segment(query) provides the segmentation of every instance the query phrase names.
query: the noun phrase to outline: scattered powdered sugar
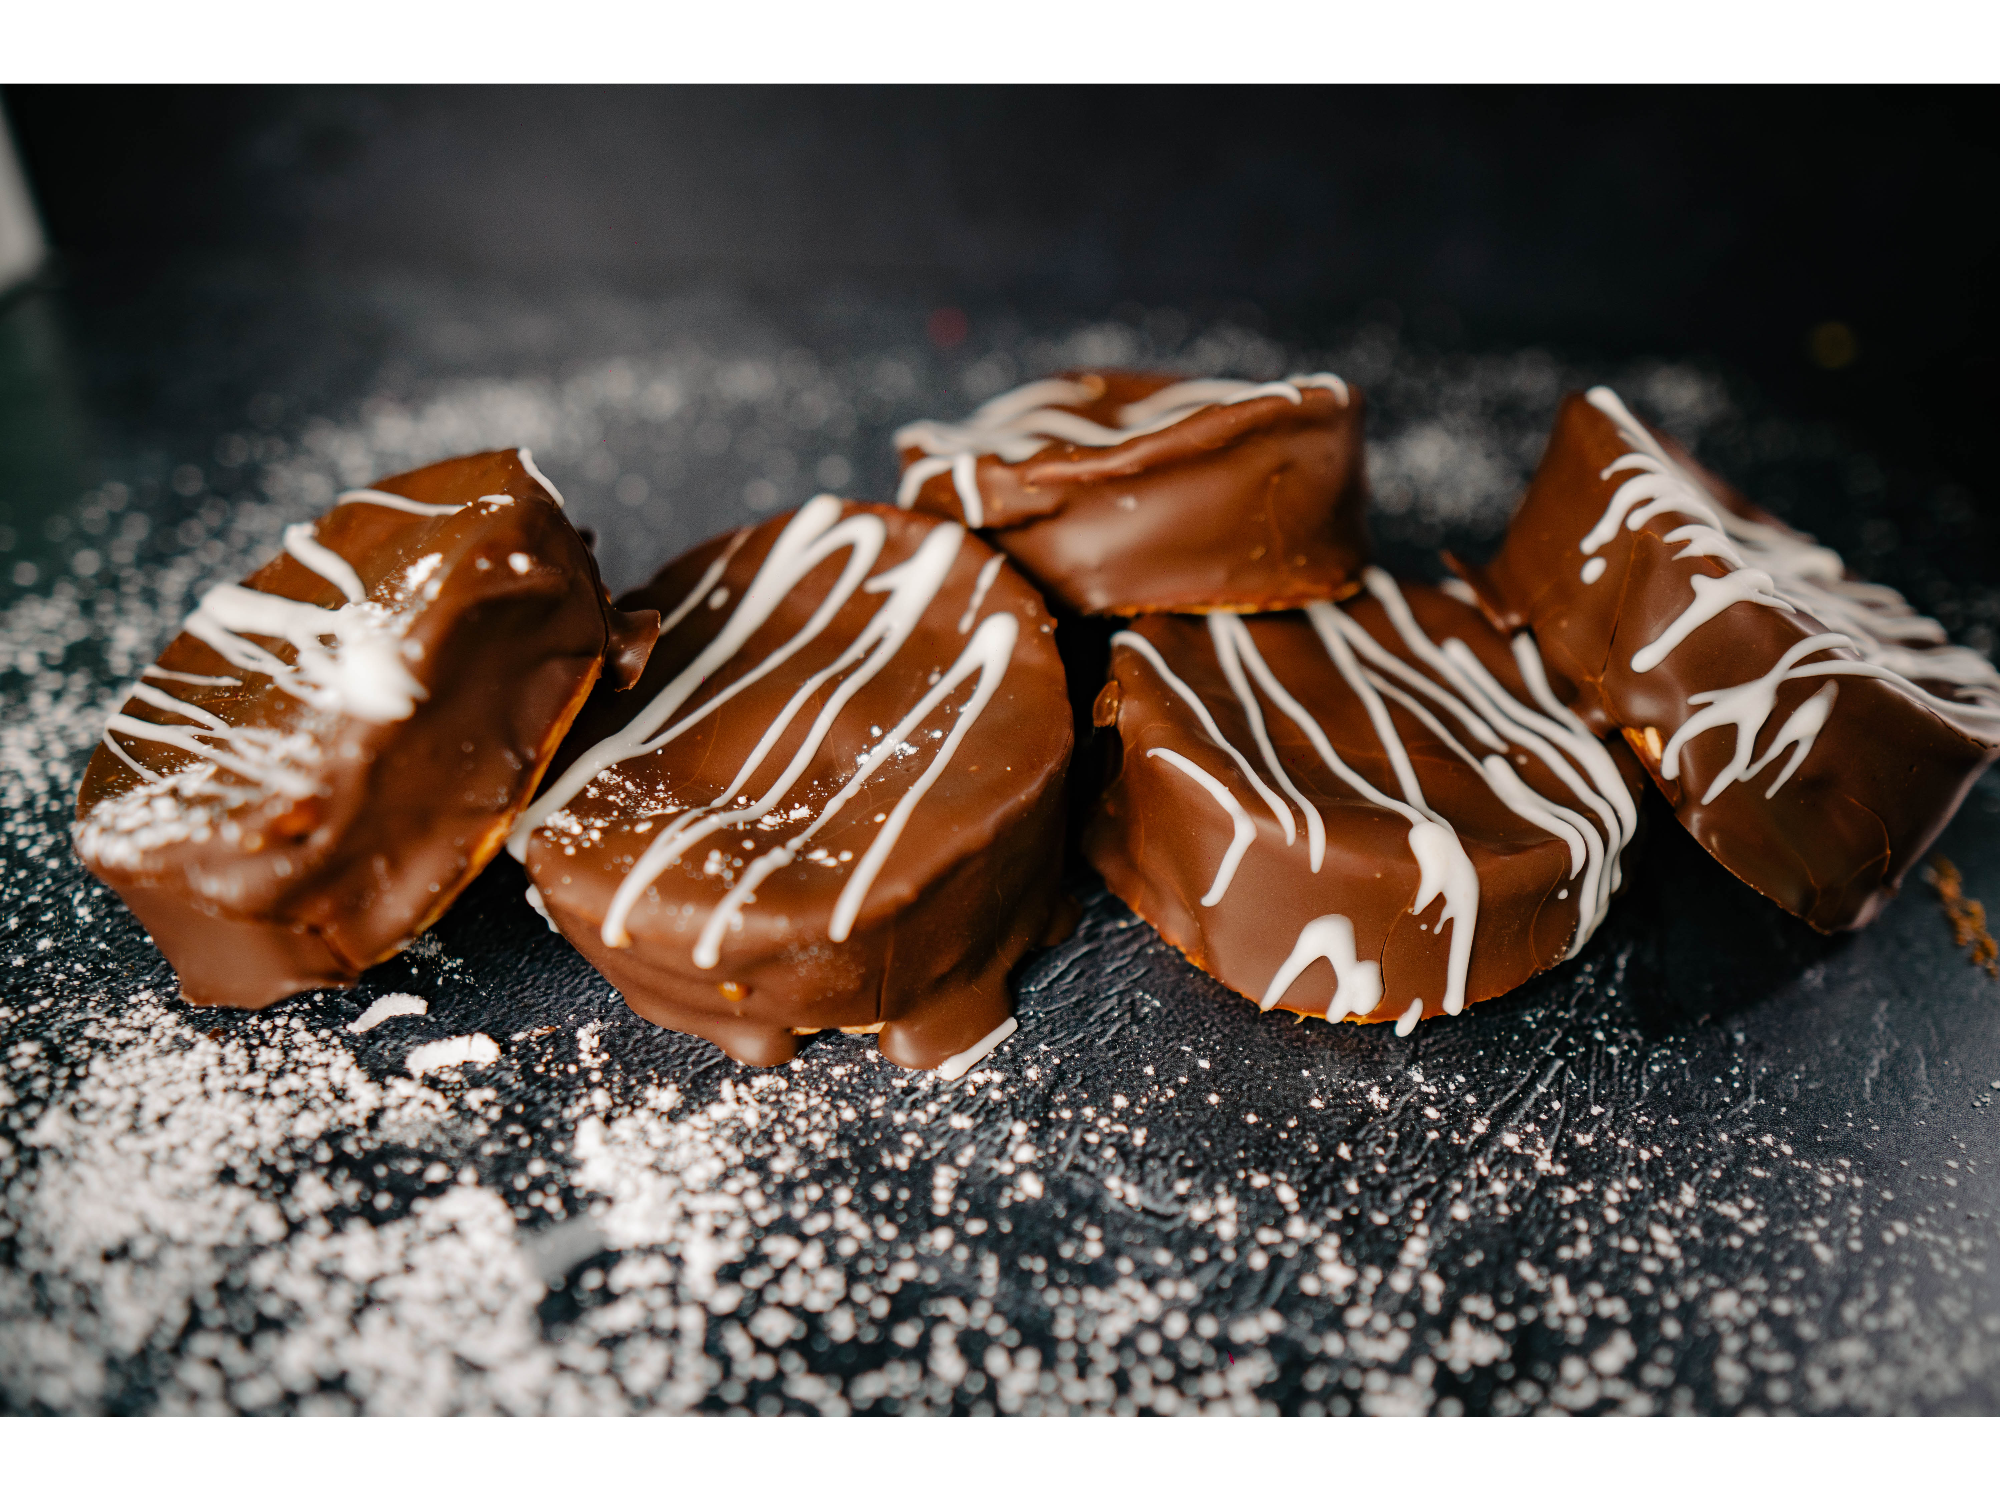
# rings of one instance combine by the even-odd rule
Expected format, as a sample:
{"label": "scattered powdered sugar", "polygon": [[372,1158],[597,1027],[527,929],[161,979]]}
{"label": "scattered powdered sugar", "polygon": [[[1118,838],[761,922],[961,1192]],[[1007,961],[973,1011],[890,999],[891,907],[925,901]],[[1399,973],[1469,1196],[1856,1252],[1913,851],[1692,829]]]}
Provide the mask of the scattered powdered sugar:
{"label": "scattered powdered sugar", "polygon": [[[1330,351],[1296,351],[1248,328],[1157,316],[1044,333],[1017,326],[952,356],[880,339],[822,358],[742,312],[739,334],[659,332],[657,354],[608,356],[550,375],[461,380],[359,401],[352,418],[242,434],[244,485],[140,506],[140,479],[100,486],[77,509],[99,561],[9,604],[0,636],[0,869],[7,985],[0,1016],[0,1406],[16,1412],[1259,1412],[1991,1410],[2000,1394],[2000,1300],[1992,1275],[1992,1113],[1966,1104],[2000,1068],[1973,1007],[1963,1034],[1898,1024],[1939,987],[1914,956],[1938,947],[1977,998],[1932,909],[1908,897],[1859,939],[1821,944],[1748,907],[1728,907],[1775,966],[1739,978],[1683,911],[1699,864],[1644,870],[1581,958],[1512,997],[1416,1032],[1275,1022],[1206,981],[1092,882],[1078,936],[1023,969],[1019,1029],[957,1080],[903,1073],[860,1037],[816,1036],[789,1068],[753,1073],[636,1018],[522,906],[518,873],[489,871],[436,928],[352,994],[299,997],[256,1015],[196,1011],[178,1001],[158,953],[68,851],[68,798],[112,702],[209,583],[244,572],[341,487],[466,448],[527,442],[631,584],[676,545],[825,487],[887,493],[887,431],[1063,366],[1169,359],[1192,374],[1336,369],[1369,393],[1380,534],[1405,553],[1497,534],[1561,392],[1585,376],[1548,355],[1428,356],[1374,327]],[[1655,365],[1607,374],[1683,437],[1797,462],[1811,435],[1752,439],[1721,382],[1697,370]],[[1978,789],[1948,840],[1972,890],[2000,881],[2000,797]],[[1816,1109],[1821,1084],[1859,1077],[1876,1115],[1860,1121]],[[1984,594],[1930,592],[1924,603],[1960,630],[1990,618]]]}
{"label": "scattered powdered sugar", "polygon": [[406,1069],[412,1077],[420,1077],[432,1072],[468,1064],[479,1066],[491,1064],[499,1058],[498,1045],[482,1032],[469,1035],[452,1037],[421,1045],[411,1050],[406,1059]]}
{"label": "scattered powdered sugar", "polygon": [[359,1016],[347,1024],[346,1031],[355,1034],[364,1033],[390,1019],[400,1016],[421,1016],[427,1013],[428,1005],[426,1000],[419,996],[405,993],[390,993],[376,1000]]}

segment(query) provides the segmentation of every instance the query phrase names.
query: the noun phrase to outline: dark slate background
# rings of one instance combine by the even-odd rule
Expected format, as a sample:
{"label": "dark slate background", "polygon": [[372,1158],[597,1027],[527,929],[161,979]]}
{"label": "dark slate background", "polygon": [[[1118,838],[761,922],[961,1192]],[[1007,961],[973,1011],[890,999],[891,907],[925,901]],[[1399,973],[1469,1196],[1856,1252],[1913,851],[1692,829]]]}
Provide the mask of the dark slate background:
{"label": "dark slate background", "polygon": [[[0,93],[59,256],[39,285],[0,307],[0,563],[0,598],[27,600],[62,566],[80,493],[113,479],[150,498],[158,556],[172,556],[175,508],[207,505],[220,435],[350,418],[363,398],[643,351],[655,333],[806,352],[838,376],[886,350],[942,369],[1110,318],[1142,332],[1230,325],[1306,350],[1388,338],[1400,352],[1380,415],[1389,431],[1422,415],[1426,381],[1539,347],[1576,379],[1679,361],[1730,392],[1733,416],[1703,432],[1704,454],[1990,651],[2000,622],[2000,503],[1989,459],[1995,379],[1996,124],[1989,93],[1861,90],[71,90]],[[1184,965],[1079,870],[1083,930],[1020,975],[1023,1029],[986,1085],[899,1081],[858,1042],[808,1047],[796,1089],[860,1108],[795,1186],[818,1180],[898,1203],[959,1140],[908,1141],[869,1102],[893,1088],[950,1105],[986,1149],[942,1209],[893,1208],[910,1233],[981,1223],[1001,1251],[998,1281],[939,1250],[848,1338],[810,1316],[782,1343],[786,1380],[741,1353],[718,1312],[706,1336],[719,1376],[679,1405],[813,1410],[797,1370],[840,1381],[858,1409],[990,1409],[999,1391],[936,1355],[941,1328],[976,1372],[992,1347],[1041,1351],[1027,1410],[1258,1403],[1282,1409],[2000,1411],[2000,1287],[1992,1270],[2000,986],[1965,964],[1928,892],[1915,886],[1865,935],[1823,940],[1735,885],[1660,817],[1630,889],[1582,958],[1505,999],[1410,1037],[1262,1019]],[[415,1030],[386,1027],[353,1044],[371,1075],[393,1077],[413,1037],[520,1033],[490,1078],[525,1133],[437,1152],[506,1197],[531,1247],[594,1206],[563,1164],[581,1086],[559,1067],[578,1025],[601,1025],[604,1088],[623,1106],[663,1079],[700,1104],[748,1076],[700,1045],[640,1024],[520,907],[516,871],[484,876],[437,933],[462,981]],[[61,860],[30,859],[16,818],[7,877],[48,915],[8,933],[11,1014],[13,1095],[49,1100],[87,1066],[110,988],[165,977],[137,929]],[[225,1275],[209,1302],[120,1364],[92,1398],[23,1370],[0,1370],[7,1408],[153,1410],[177,1360],[258,1302]],[[625,1247],[552,1256],[535,1319],[552,1345],[587,1327]],[[621,535],[605,505],[590,510],[625,581],[742,512],[734,492]],[[2000,790],[1989,778],[1940,844],[1979,894],[2000,898]],[[84,1316],[6,1224],[0,1257],[30,1301],[8,1310],[58,1329]],[[334,1028],[376,993],[439,987],[412,957],[344,995],[279,1008]],[[1159,1267],[1170,1289],[1130,1327],[1114,1326],[1115,1287]],[[1436,541],[1490,542],[1490,528],[1443,536],[1383,526],[1391,557],[1421,567]],[[33,1150],[15,1144],[2,1168],[17,1218],[38,1208]],[[997,1148],[1022,1134],[1037,1146],[1041,1196],[1023,1196]],[[298,1410],[301,1387],[232,1387],[226,1406]],[[391,1223],[433,1192],[416,1173],[366,1213]],[[860,414],[864,438],[925,401],[894,391]],[[278,1020],[180,1014],[251,1045]],[[881,490],[889,461],[856,441],[854,490]],[[1114,1095],[1150,1129],[1084,1130]],[[312,1393],[367,1403],[358,1379],[323,1373]],[[625,459],[670,488],[679,453]],[[1553,403],[1537,396],[1512,417],[1528,441]],[[290,1166],[263,1162],[257,1190],[282,1195]],[[890,1329],[922,1326],[911,1375]],[[528,1202],[529,1156],[554,1164]],[[4,1138],[33,1144],[23,1105]],[[1217,1238],[1223,1196],[1241,1229]],[[59,798],[31,809],[54,832]]]}

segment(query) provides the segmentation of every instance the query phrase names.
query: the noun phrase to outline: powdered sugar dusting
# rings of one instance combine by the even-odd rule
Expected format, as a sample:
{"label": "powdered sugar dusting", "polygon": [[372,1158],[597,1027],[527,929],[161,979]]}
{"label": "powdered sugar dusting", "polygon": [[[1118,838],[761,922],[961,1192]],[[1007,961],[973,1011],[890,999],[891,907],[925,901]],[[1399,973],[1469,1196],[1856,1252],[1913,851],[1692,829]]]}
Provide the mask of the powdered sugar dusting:
{"label": "powdered sugar dusting", "polygon": [[[1019,1032],[957,1080],[906,1074],[874,1056],[870,1038],[820,1035],[786,1069],[754,1074],[637,1019],[523,907],[518,873],[490,870],[441,924],[351,995],[302,997],[255,1015],[189,1009],[153,948],[68,852],[68,798],[117,691],[165,642],[204,586],[242,573],[343,487],[463,449],[528,442],[630,582],[672,547],[826,485],[888,493],[888,430],[955,389],[974,400],[1063,366],[1168,359],[1193,374],[1336,368],[1368,394],[1386,542],[1410,550],[1498,529],[1562,388],[1605,373],[1684,438],[1769,446],[1700,370],[1572,371],[1544,354],[1435,359],[1367,328],[1336,349],[1300,352],[1245,327],[1154,319],[971,340],[952,362],[886,338],[818,357],[740,312],[728,335],[658,326],[657,353],[369,397],[343,415],[245,435],[247,484],[230,499],[197,490],[180,513],[108,483],[78,502],[100,563],[14,599],[0,641],[0,878],[8,984],[0,1009],[0,1405],[23,1412],[1826,1411],[1992,1410],[2000,1390],[1989,1178],[2000,1155],[1985,1103],[2000,1057],[1968,987],[1963,1025],[1920,960],[1936,946],[1971,987],[1932,911],[1908,898],[1857,939],[1821,944],[1750,905],[1727,906],[1743,952],[1713,962],[1661,891],[1734,901],[1655,831],[1674,881],[1642,872],[1580,959],[1509,998],[1399,1041],[1391,1028],[1274,1024],[1195,973],[1092,883],[1078,936],[1023,970]],[[1977,788],[1946,846],[1974,892],[2000,885],[2000,795]],[[1895,580],[1962,630],[1988,619],[1984,594],[1942,595],[1919,578]],[[1844,1119],[1815,1103],[1859,1078],[1872,1116]]]}

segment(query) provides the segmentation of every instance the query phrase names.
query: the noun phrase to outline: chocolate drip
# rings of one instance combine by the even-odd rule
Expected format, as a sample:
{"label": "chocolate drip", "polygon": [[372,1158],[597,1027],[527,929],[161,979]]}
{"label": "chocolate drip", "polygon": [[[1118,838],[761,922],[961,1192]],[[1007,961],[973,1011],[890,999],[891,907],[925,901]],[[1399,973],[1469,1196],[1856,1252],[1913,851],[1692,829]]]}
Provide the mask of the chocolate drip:
{"label": "chocolate drip", "polygon": [[212,591],[114,716],[78,790],[77,849],[148,927],[193,1003],[258,1008],[300,990],[348,984],[424,930],[495,853],[611,653],[635,666],[650,648],[659,620],[612,610],[589,553],[524,454],[506,450],[449,460],[347,496],[314,525],[290,528],[284,553],[243,582]]}
{"label": "chocolate drip", "polygon": [[1306,376],[1264,385],[1238,381],[1178,381],[1169,375],[1085,371],[1033,384],[991,400],[963,424],[915,423],[897,434],[906,473],[900,503],[980,528],[1059,603],[1085,614],[1275,610],[1347,595],[1366,556],[1361,396],[1334,376]]}
{"label": "chocolate drip", "polygon": [[564,748],[558,770],[515,838],[545,913],[648,1020],[707,1038],[739,1061],[769,1067],[794,1056],[797,1033],[833,1027],[878,1031],[883,1054],[907,1066],[962,1070],[1012,1028],[1008,970],[1064,918],[1058,895],[1064,778],[1072,737],[1051,619],[1034,590],[990,548],[955,524],[822,496],[797,512],[702,544],[621,603],[660,611],[668,625],[635,693],[593,696]]}

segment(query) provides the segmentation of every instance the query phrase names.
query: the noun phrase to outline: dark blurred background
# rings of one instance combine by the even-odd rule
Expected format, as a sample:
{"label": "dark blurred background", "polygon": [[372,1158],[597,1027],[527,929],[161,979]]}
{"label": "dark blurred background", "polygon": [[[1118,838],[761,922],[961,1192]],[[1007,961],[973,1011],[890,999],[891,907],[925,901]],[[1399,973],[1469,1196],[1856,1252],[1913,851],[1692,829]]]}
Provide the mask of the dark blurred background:
{"label": "dark blurred background", "polygon": [[1895,465],[1956,480],[1988,515],[1998,499],[1987,456],[1994,398],[2000,166],[1992,92],[1948,89],[830,88],[14,88],[0,95],[58,257],[51,272],[68,307],[88,327],[154,316],[179,277],[236,269],[267,284],[387,272],[506,287],[516,297],[593,284],[641,294],[703,285],[770,295],[886,285],[974,311],[988,301],[1092,318],[1134,303],[1217,309],[1254,303],[1274,334],[1305,341],[1361,315],[1399,320],[1405,337],[1448,350],[1537,344],[1591,356],[1708,356],[1792,417],[1827,420]]}

